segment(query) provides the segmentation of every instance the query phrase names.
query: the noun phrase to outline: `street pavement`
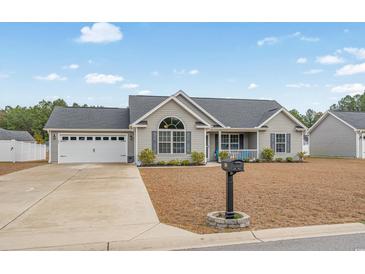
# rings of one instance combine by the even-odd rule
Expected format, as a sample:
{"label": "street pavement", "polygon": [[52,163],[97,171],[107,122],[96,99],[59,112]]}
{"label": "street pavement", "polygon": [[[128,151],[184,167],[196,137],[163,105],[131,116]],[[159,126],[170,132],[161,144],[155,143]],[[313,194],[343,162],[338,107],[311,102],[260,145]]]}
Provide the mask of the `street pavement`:
{"label": "street pavement", "polygon": [[273,241],[257,243],[242,244],[219,246],[203,248],[191,249],[189,250],[196,251],[365,251],[365,233],[359,233],[357,234],[353,234],[333,236],[318,237],[286,240]]}

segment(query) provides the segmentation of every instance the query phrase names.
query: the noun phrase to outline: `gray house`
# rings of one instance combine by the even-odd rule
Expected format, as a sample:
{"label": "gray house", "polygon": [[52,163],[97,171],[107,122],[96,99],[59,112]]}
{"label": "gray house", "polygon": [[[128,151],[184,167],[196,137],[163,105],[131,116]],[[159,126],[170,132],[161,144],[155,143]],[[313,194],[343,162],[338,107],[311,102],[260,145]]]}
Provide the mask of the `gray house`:
{"label": "gray house", "polygon": [[61,163],[102,162],[134,162],[143,149],[150,148],[155,152],[157,160],[190,159],[192,151],[203,152],[207,161],[217,161],[219,151],[227,151],[230,155],[240,159],[254,159],[259,158],[264,148],[271,147],[275,152],[277,157],[295,157],[298,152],[302,151],[303,134],[307,128],[302,124],[277,102],[272,100],[233,99],[191,97],[181,91],[169,96],[129,96],[129,108],[55,108],[45,127],[50,137],[50,162]]}
{"label": "gray house", "polygon": [[365,158],[365,112],[352,112],[332,111],[328,111],[307,131],[310,135],[310,155],[313,156],[340,157],[344,157]]}

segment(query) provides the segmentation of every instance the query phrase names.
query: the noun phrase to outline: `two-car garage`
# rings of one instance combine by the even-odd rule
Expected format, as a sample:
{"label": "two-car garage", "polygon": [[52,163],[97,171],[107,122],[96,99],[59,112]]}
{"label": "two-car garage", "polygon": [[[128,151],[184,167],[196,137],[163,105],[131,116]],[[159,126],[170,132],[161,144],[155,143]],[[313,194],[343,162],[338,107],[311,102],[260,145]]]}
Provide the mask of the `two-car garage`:
{"label": "two-car garage", "polygon": [[98,134],[97,135],[91,134],[77,134],[73,133],[71,134],[63,133],[58,135],[58,163],[127,163],[128,147],[128,134],[114,134],[110,135]]}
{"label": "two-car garage", "polygon": [[129,127],[129,108],[86,107],[55,107],[45,127],[49,135],[49,163],[122,163],[133,162],[133,132]]}

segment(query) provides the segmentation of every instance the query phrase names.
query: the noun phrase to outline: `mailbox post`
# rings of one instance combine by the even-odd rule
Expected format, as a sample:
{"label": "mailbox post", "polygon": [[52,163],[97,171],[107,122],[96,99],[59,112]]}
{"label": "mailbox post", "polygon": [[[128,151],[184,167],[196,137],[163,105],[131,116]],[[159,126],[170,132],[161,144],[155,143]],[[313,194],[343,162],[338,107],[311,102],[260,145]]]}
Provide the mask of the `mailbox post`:
{"label": "mailbox post", "polygon": [[231,160],[227,159],[229,160],[222,160],[221,165],[222,169],[226,171],[226,207],[225,218],[228,219],[233,219],[234,217],[233,188],[233,176],[238,172],[243,172],[244,170],[244,164],[242,160]]}

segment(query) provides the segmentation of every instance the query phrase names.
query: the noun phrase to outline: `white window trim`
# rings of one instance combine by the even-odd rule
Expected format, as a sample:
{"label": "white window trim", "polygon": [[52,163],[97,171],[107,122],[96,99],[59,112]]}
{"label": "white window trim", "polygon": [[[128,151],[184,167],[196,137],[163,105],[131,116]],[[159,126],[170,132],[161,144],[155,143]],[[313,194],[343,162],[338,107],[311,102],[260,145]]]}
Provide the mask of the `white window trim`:
{"label": "white window trim", "polygon": [[[240,142],[239,138],[239,134],[235,133],[222,133],[220,138],[221,138],[220,146],[220,150],[229,151],[235,150],[239,150],[240,145],[239,140]],[[236,135],[238,138],[238,143],[234,143],[234,144],[238,144],[238,148],[236,149],[231,149],[231,135]],[[222,137],[223,135],[227,135],[228,136],[228,149],[224,149],[222,148],[222,144],[227,144],[227,143],[223,143],[222,141]]]}
{"label": "white window trim", "polygon": [[[287,133],[282,133],[278,132],[280,133],[274,133],[275,135],[275,141],[274,146],[275,150],[275,154],[286,154],[287,152]],[[278,134],[283,135],[284,135],[285,140],[283,141],[285,142],[278,142],[280,144],[284,144],[284,151],[282,152],[278,152],[277,150],[277,135],[280,135]]]}
{"label": "white window trim", "polygon": [[[186,127],[184,122],[183,121],[183,120],[176,116],[167,116],[160,120],[159,124],[158,122],[157,133],[157,155],[186,155],[186,142],[187,144],[186,135]],[[173,133],[174,131],[179,132],[184,132],[184,153],[174,153],[173,150],[173,143],[174,145],[173,137]],[[167,118],[174,118],[180,120],[184,127],[184,129],[161,129],[159,128],[160,124]],[[159,136],[160,132],[170,132],[170,153],[161,153],[159,148],[160,146],[160,140]]]}

